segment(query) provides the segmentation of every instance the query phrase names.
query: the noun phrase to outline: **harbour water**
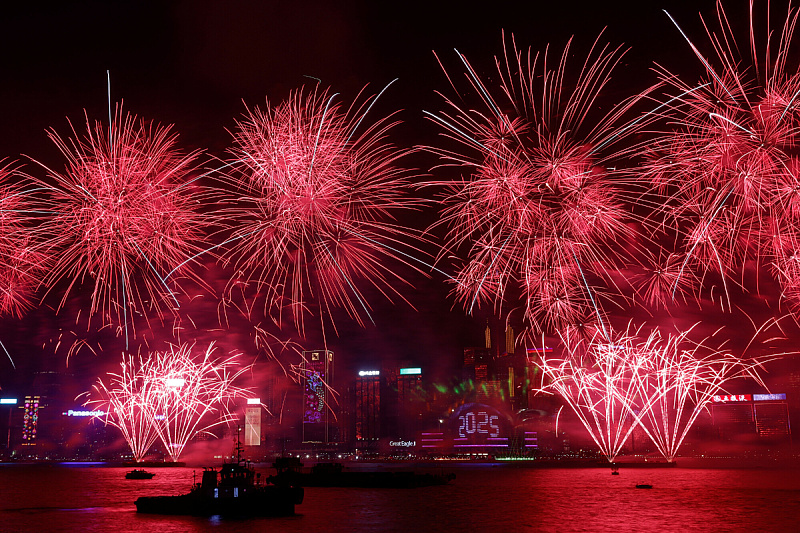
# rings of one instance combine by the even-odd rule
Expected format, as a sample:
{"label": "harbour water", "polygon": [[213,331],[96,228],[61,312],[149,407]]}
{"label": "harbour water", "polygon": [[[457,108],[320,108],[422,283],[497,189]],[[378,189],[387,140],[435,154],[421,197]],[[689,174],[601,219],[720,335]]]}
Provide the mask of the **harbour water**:
{"label": "harbour water", "polygon": [[[652,531],[777,532],[796,531],[800,520],[800,470],[793,468],[725,468],[621,469],[618,477],[601,468],[523,468],[496,464],[462,465],[448,469],[458,476],[450,485],[408,489],[306,488],[304,502],[297,507],[296,517],[240,519],[145,515],[137,514],[133,501],[140,495],[188,493],[195,471],[199,477],[202,469],[184,468],[151,469],[157,474],[153,480],[125,480],[124,473],[130,469],[89,464],[47,465],[0,464],[0,531],[4,533],[63,532],[166,533],[256,531],[297,532],[455,532],[580,531],[595,532]],[[652,484],[652,489],[636,489],[635,484]],[[257,469],[264,477],[272,471],[266,467]]]}

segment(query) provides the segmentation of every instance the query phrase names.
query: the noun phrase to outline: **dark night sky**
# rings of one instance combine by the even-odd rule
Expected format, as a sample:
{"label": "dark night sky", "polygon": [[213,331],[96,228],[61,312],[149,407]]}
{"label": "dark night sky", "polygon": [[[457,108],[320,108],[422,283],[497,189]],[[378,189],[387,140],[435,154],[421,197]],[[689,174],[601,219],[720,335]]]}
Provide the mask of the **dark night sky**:
{"label": "dark night sky", "polygon": [[[690,49],[661,9],[666,7],[689,33],[703,39],[698,11],[713,16],[714,1],[583,1],[525,2],[501,0],[487,3],[412,0],[388,7],[380,1],[245,1],[192,0],[174,1],[100,1],[56,3],[20,2],[5,6],[0,26],[0,156],[25,161],[23,153],[58,168],[64,162],[44,131],[51,127],[66,134],[66,116],[81,125],[85,108],[90,118],[107,120],[106,69],[111,70],[112,100],[123,100],[128,112],[174,126],[185,149],[201,149],[220,157],[229,144],[229,130],[247,105],[262,105],[266,96],[276,103],[301,85],[314,83],[307,76],[317,77],[348,101],[368,82],[373,93],[395,78],[399,78],[379,104],[384,115],[401,108],[404,124],[396,130],[395,143],[403,145],[434,143],[438,130],[422,116],[422,109],[435,111],[444,107],[434,91],[450,89],[432,50],[457,74],[455,47],[486,73],[492,72],[492,57],[502,51],[501,30],[514,35],[519,46],[541,50],[550,42],[559,52],[570,36],[576,35],[576,52],[581,55],[605,26],[605,41],[632,46],[617,75],[632,92],[656,80],[649,68],[655,60],[686,74],[701,73]],[[332,344],[355,365],[383,357],[415,359],[434,368],[454,364],[463,345],[480,343],[485,315],[466,320],[462,311],[454,310],[440,278],[414,280],[418,290],[407,294],[420,313],[401,303],[392,308],[378,304],[375,327],[361,329],[344,324],[341,339]],[[42,347],[25,345],[29,335],[14,333],[19,322],[8,319],[2,328],[4,338],[14,350],[34,356]],[[747,2],[730,2],[730,9],[744,20]],[[418,159],[421,172],[436,164],[431,157]],[[25,319],[27,328],[46,327],[37,317]],[[8,381],[9,365],[2,360],[0,385]]]}

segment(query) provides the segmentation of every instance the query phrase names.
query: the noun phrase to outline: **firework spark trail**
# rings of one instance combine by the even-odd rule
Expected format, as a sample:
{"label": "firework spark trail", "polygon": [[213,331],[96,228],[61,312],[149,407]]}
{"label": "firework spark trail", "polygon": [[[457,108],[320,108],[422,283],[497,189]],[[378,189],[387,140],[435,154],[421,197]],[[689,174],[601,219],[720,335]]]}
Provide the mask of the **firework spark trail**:
{"label": "firework spark trail", "polygon": [[409,151],[396,149],[383,140],[396,123],[387,118],[370,123],[364,120],[375,99],[344,109],[325,91],[309,91],[298,90],[286,101],[263,110],[249,108],[234,135],[234,170],[223,177],[224,185],[235,192],[229,206],[220,210],[220,219],[231,235],[224,240],[232,246],[221,253],[225,262],[233,265],[241,279],[272,296],[265,301],[265,310],[284,305],[290,309],[292,322],[303,333],[306,315],[315,308],[331,317],[333,309],[343,309],[362,326],[365,317],[371,320],[371,308],[360,284],[365,281],[386,297],[404,299],[396,286],[408,284],[390,265],[401,264],[418,269],[410,253],[419,250],[410,244],[422,238],[394,221],[396,214],[413,208],[419,203],[406,194],[409,172],[396,165]]}
{"label": "firework spark trail", "polygon": [[[103,326],[117,322],[127,335],[129,326],[135,331],[134,316],[141,315],[149,321],[148,312],[174,308],[177,304],[175,283],[168,285],[163,275],[203,248],[200,244],[204,219],[196,210],[197,196],[179,187],[193,170],[197,153],[183,155],[175,149],[176,136],[166,128],[139,120],[118,110],[107,132],[98,121],[93,128],[87,119],[87,134],[82,140],[72,125],[73,139],[65,140],[52,130],[48,135],[68,161],[64,172],[56,172],[44,166],[54,184],[42,183],[50,191],[50,209],[54,214],[47,229],[53,249],[58,251],[60,262],[43,280],[51,292],[59,282],[67,286],[58,308],[63,307],[69,295],[87,281],[91,288],[90,316],[100,315]],[[187,266],[181,273],[199,281]]]}
{"label": "firework spark trail", "polygon": [[172,460],[177,461],[187,443],[197,435],[236,418],[231,410],[234,401],[249,394],[249,389],[237,386],[234,382],[252,367],[241,365],[236,356],[220,358],[214,356],[215,347],[212,343],[200,356],[196,355],[193,344],[174,345],[167,351],[152,353],[147,359],[130,357],[123,360],[121,374],[110,374],[109,387],[99,380],[94,389],[103,399],[89,401],[90,404],[106,407],[105,421],[121,430],[137,461],[141,459],[158,437]]}
{"label": "firework spark trail", "polygon": [[744,287],[745,269],[750,265],[768,265],[783,289],[783,298],[795,309],[800,279],[792,266],[797,249],[795,224],[800,175],[797,171],[797,139],[800,116],[797,99],[800,88],[800,74],[787,67],[799,10],[789,6],[782,27],[776,32],[768,26],[764,46],[757,39],[755,2],[751,0],[749,14],[749,57],[743,57],[722,5],[717,5],[718,30],[704,22],[712,53],[705,55],[670,16],[706,71],[708,78],[695,85],[687,84],[678,76],[659,66],[663,84],[680,95],[671,98],[661,113],[666,126],[650,148],[645,173],[653,191],[662,198],[662,207],[656,210],[667,233],[679,236],[671,253],[683,258],[683,268],[674,282],[676,288],[686,275],[694,291],[699,294],[706,272],[721,275],[729,307],[731,303],[729,280]]}
{"label": "firework spark trail", "polygon": [[433,228],[442,225],[449,230],[443,255],[466,248],[468,260],[456,277],[455,297],[471,310],[476,303],[492,303],[497,307],[521,291],[526,322],[534,333],[564,328],[589,312],[603,325],[603,312],[588,281],[589,277],[607,278],[615,253],[609,242],[630,236],[620,183],[623,177],[604,167],[638,148],[627,141],[656,116],[628,120],[624,119],[648,91],[622,102],[604,115],[595,118],[597,100],[625,52],[595,42],[570,89],[566,59],[571,51],[568,43],[558,66],[550,66],[547,53],[526,56],[514,45],[505,47],[504,56],[495,60],[499,82],[493,87],[483,80],[463,55],[457,54],[466,69],[466,80],[485,110],[464,108],[447,98],[448,112],[425,114],[445,130],[446,135],[461,145],[463,152],[428,147],[443,158],[444,164],[465,169],[470,174],[457,181],[430,183],[444,189],[442,216]]}

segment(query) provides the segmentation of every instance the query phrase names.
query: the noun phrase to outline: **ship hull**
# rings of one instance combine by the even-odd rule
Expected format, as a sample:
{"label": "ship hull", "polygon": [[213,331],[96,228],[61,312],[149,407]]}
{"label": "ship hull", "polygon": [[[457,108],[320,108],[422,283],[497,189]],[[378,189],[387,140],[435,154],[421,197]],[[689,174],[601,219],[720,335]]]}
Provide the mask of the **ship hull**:
{"label": "ship hull", "polygon": [[295,505],[302,503],[304,490],[300,487],[265,487],[253,493],[246,494],[240,497],[216,498],[205,496],[199,493],[193,493],[177,496],[147,496],[138,498],[135,503],[138,512],[154,514],[207,516],[215,515],[236,516],[290,516],[295,514]]}

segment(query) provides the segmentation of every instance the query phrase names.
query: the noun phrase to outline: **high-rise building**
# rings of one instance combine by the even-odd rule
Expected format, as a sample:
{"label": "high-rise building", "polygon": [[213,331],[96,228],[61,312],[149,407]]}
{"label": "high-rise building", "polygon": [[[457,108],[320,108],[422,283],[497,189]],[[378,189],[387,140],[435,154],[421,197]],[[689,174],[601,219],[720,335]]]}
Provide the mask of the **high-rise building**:
{"label": "high-rise building", "polygon": [[261,433],[262,410],[260,398],[251,398],[247,400],[247,406],[245,412],[245,425],[244,446],[261,446]]}
{"label": "high-rise building", "polygon": [[36,444],[40,404],[41,400],[40,396],[35,395],[33,396],[25,396],[23,404],[22,444],[31,446]]}
{"label": "high-rise building", "polygon": [[473,381],[477,385],[489,379],[489,370],[492,359],[492,352],[491,348],[475,348],[474,347],[464,349],[464,354],[463,379],[466,381]]}
{"label": "high-rise building", "polygon": [[714,396],[711,405],[713,424],[722,440],[732,440],[740,436],[751,435],[761,441],[779,442],[783,441],[790,442],[791,438],[788,405],[785,394],[756,394],[722,395]]}
{"label": "high-rise building", "polygon": [[355,429],[354,436],[357,445],[364,443],[375,442],[381,437],[381,383],[379,370],[361,370],[357,378],[354,393],[354,417]]}
{"label": "high-rise building", "polygon": [[425,407],[422,397],[422,369],[418,367],[405,367],[399,369],[397,380],[397,398],[398,412],[397,437],[408,439],[417,434],[420,429]]}
{"label": "high-rise building", "polygon": [[328,389],[332,386],[334,370],[334,352],[323,350],[317,351],[304,351],[302,368],[303,386],[303,403],[302,438],[303,442],[319,442],[326,443],[330,442],[331,432],[331,407],[328,402]]}
{"label": "high-rise building", "polygon": [[507,325],[505,333],[505,353],[511,355],[515,354],[515,348],[516,344],[515,341],[515,337],[513,327]]}

